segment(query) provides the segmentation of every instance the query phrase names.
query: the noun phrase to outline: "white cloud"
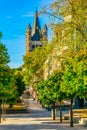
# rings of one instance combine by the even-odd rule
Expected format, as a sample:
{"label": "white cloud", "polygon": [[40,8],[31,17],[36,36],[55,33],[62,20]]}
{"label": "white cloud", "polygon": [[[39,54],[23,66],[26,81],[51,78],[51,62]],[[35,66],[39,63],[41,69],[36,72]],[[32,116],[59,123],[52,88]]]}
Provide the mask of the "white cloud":
{"label": "white cloud", "polygon": [[22,17],[33,17],[34,15],[34,13],[32,12],[28,12],[30,13],[27,13],[21,16]]}

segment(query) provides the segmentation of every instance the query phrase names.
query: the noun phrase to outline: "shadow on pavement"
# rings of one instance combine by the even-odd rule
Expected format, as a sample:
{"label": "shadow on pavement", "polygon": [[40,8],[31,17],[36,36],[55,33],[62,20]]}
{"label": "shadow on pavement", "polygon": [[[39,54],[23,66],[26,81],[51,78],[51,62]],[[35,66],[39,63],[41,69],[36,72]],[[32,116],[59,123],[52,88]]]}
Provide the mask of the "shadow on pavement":
{"label": "shadow on pavement", "polygon": [[40,124],[33,124],[27,125],[29,124],[24,125],[20,124],[22,125],[0,125],[0,130],[87,130],[87,128],[83,127],[79,128],[80,127],[76,126],[72,128],[71,129],[67,123],[67,125],[65,124],[66,125],[62,124],[58,125],[60,124],[55,124],[51,123],[53,124],[49,124],[46,122],[43,124],[44,123]]}

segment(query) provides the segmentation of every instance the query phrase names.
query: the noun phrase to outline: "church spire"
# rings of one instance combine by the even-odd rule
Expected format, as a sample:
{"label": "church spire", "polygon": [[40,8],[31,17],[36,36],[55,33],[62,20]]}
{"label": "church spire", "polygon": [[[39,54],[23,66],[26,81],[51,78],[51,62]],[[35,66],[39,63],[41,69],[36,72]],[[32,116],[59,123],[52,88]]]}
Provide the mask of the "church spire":
{"label": "church spire", "polygon": [[27,30],[31,30],[31,26],[32,25],[28,24]]}
{"label": "church spire", "polygon": [[38,16],[38,12],[37,9],[35,15],[34,19],[34,23],[32,31],[32,35],[34,35],[38,29],[39,32],[40,31],[41,31],[40,23],[39,20]]}
{"label": "church spire", "polygon": [[28,53],[32,51],[37,47],[40,47],[44,45],[46,44],[44,43],[48,43],[44,41],[47,41],[47,27],[45,24],[43,29],[42,30],[40,25],[38,11],[36,10],[34,18],[34,23],[32,28],[30,24],[29,24],[26,30],[26,54],[30,54]]}

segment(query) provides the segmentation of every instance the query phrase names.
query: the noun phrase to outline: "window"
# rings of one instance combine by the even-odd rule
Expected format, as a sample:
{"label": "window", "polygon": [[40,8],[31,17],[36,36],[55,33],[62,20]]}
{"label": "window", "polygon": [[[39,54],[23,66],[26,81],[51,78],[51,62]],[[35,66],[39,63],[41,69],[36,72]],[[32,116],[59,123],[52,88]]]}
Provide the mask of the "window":
{"label": "window", "polygon": [[35,47],[35,45],[32,45],[32,49],[36,48]]}

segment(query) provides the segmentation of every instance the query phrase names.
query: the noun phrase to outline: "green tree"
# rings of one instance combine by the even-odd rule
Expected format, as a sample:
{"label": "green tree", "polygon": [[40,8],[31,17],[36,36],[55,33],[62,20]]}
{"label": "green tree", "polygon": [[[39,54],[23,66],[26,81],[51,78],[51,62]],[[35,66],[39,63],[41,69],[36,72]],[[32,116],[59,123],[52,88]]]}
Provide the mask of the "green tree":
{"label": "green tree", "polygon": [[[39,98],[43,105],[44,104],[48,106],[52,105],[53,107],[53,120],[55,120],[55,106],[56,108],[55,103],[58,101],[62,102],[60,101],[62,101],[64,97],[62,91],[60,91],[60,85],[62,78],[62,72],[54,72],[54,73],[45,80],[44,80],[39,84],[37,86],[38,94]],[[62,122],[62,116],[61,118],[62,114],[60,110],[60,122]],[[61,108],[61,103],[60,106]]]}
{"label": "green tree", "polygon": [[24,80],[26,84],[33,84],[40,81],[42,79],[43,79],[44,64],[47,58],[49,53],[52,48],[52,46],[48,45],[44,45],[46,46],[36,48],[35,50],[31,52],[27,55],[24,57],[24,67],[23,74],[24,72],[23,76],[24,74]]}
{"label": "green tree", "polygon": [[9,57],[8,54],[7,49],[4,44],[3,45],[0,41],[0,67],[2,67],[6,65],[8,64],[6,63],[9,63],[10,59],[9,61]]}
{"label": "green tree", "polygon": [[71,107],[70,116],[71,114],[70,119],[70,124],[71,122],[70,126],[73,127],[73,110],[72,112],[73,106],[73,98],[76,97],[77,87],[76,88],[77,82],[77,76],[76,72],[73,71],[73,67],[69,65],[69,67],[68,65],[64,73],[63,78],[62,87],[61,88],[62,92],[64,92],[67,96],[67,98],[71,99]]}
{"label": "green tree", "polygon": [[[70,32],[73,33],[73,31],[72,30],[76,31],[78,33],[78,36],[80,39],[83,39],[83,42],[86,42],[87,43],[86,33],[87,35],[86,20],[87,20],[86,12],[87,12],[87,8],[86,7],[87,7],[87,3],[86,0],[83,1],[83,0],[78,0],[78,1],[75,1],[75,0],[62,0],[60,1],[60,0],[56,0],[50,5],[50,10],[51,10],[52,16],[53,16],[59,20],[56,23],[58,23],[60,18],[65,20],[62,20],[62,22],[61,22],[63,24],[64,23],[64,26],[68,37],[68,34],[70,34]],[[68,31],[67,31],[67,28],[68,28]],[[67,33],[67,32],[69,32],[69,33]],[[55,28],[55,25],[54,25]],[[46,12],[45,13],[46,13]],[[57,31],[58,32],[58,31]],[[71,36],[72,36],[72,35]]]}
{"label": "green tree", "polygon": [[[9,99],[14,95],[15,96],[16,95],[16,91],[14,90],[16,90],[14,86],[16,86],[14,84],[14,80],[11,70],[8,66],[7,64],[8,64],[10,60],[9,59],[9,58],[6,46],[4,45],[0,42],[0,109],[1,107],[2,100],[6,100]],[[1,123],[1,119],[0,117],[0,121]],[[1,112],[0,114],[1,116]]]}
{"label": "green tree", "polygon": [[17,87],[18,97],[22,96],[23,93],[25,89],[25,81],[24,83],[23,78],[22,71],[18,69],[13,69],[13,72],[15,80],[15,84]]}
{"label": "green tree", "polygon": [[22,71],[21,69],[17,68],[13,69],[11,69],[14,80],[15,94],[17,95],[12,94],[14,95],[9,99],[7,101],[9,104],[10,109],[13,105],[14,104],[18,101],[20,101],[20,95],[21,97],[25,89],[25,84],[23,80]]}
{"label": "green tree", "polygon": [[3,70],[1,78],[2,82],[2,85],[0,89],[1,91],[0,90],[1,98],[1,99],[6,101],[6,103],[10,104],[11,107],[16,101],[18,96],[17,90],[17,86],[15,85],[15,81],[14,76],[12,72],[12,69],[11,69],[7,66],[8,67],[4,67]]}
{"label": "green tree", "polygon": [[[55,0],[50,6],[51,13],[48,12],[50,11],[44,11],[44,13],[46,13],[55,17],[56,19],[56,24],[53,20],[52,27],[54,35],[54,40],[55,46],[59,46],[56,48],[60,49],[58,48],[64,48],[66,45],[68,48],[68,50],[72,51],[72,54],[76,53],[80,49],[85,45],[87,48],[87,40],[86,36],[87,34],[87,30],[86,26],[87,22],[86,23],[87,19],[86,13],[87,11],[87,4],[86,0],[82,1],[84,0],[77,0],[79,1],[71,0]],[[60,21],[61,18],[61,23]]]}
{"label": "green tree", "polygon": [[81,97],[85,97],[83,96],[86,95],[87,91],[87,88],[84,83],[84,75],[86,71],[87,73],[87,49],[85,48],[81,50],[75,55],[76,56],[70,55],[69,61],[67,61],[66,68],[64,71],[63,80],[62,84],[61,85],[61,90],[66,93],[68,98],[71,99],[71,108],[70,115],[71,113],[70,120],[71,118],[70,122],[70,126],[73,127],[73,110],[72,112],[73,108],[73,98],[77,97],[77,96]]}
{"label": "green tree", "polygon": [[[50,13],[46,11],[43,12],[53,16],[59,20],[57,21],[56,19],[56,24],[52,23],[52,28],[54,32],[54,37],[53,42],[55,43],[55,47],[54,48],[56,52],[56,49],[58,53],[61,52],[61,54],[57,60],[58,60],[57,63],[61,62],[62,60],[62,64],[59,64],[64,66],[64,73],[62,86],[62,90],[67,94],[68,98],[72,97],[71,102],[71,115],[72,113],[72,107],[73,99],[76,95],[80,95],[81,97],[81,93],[86,92],[86,86],[84,86],[84,70],[86,73],[87,67],[86,69],[87,63],[86,65],[87,59],[87,52],[85,49],[85,60],[83,60],[84,54],[81,56],[82,51],[84,51],[84,48],[87,48],[87,36],[86,38],[87,32],[87,26],[86,28],[87,22],[87,18],[86,14],[87,10],[87,4],[86,0],[77,0],[79,1],[71,0],[55,0],[50,7],[51,11],[51,13]],[[72,127],[73,125],[72,118],[72,114],[71,117],[71,122],[70,126]],[[66,47],[67,48],[65,51],[61,51]],[[59,21],[61,18],[61,22]],[[63,67],[61,66],[60,66],[61,68]]]}
{"label": "green tree", "polygon": [[86,96],[87,90],[87,86],[85,84],[85,78],[87,78],[87,49],[85,46],[83,49],[79,51],[77,55],[76,54],[75,58],[73,62],[73,67],[76,72],[78,76],[78,87],[80,91],[79,92],[79,96],[82,97],[80,96],[85,97]]}
{"label": "green tree", "polygon": [[[0,79],[1,81],[0,81],[0,88],[2,88],[3,83],[1,79],[3,79],[1,77],[4,74],[2,73],[3,71],[2,71],[4,65],[8,63],[9,60],[9,57],[7,53],[7,50],[6,47],[3,45],[0,40]],[[2,103],[2,99],[0,99],[0,122],[1,122],[1,103]],[[0,39],[2,34],[0,33]],[[4,78],[4,77],[3,78]],[[0,96],[1,97],[1,96]]]}

